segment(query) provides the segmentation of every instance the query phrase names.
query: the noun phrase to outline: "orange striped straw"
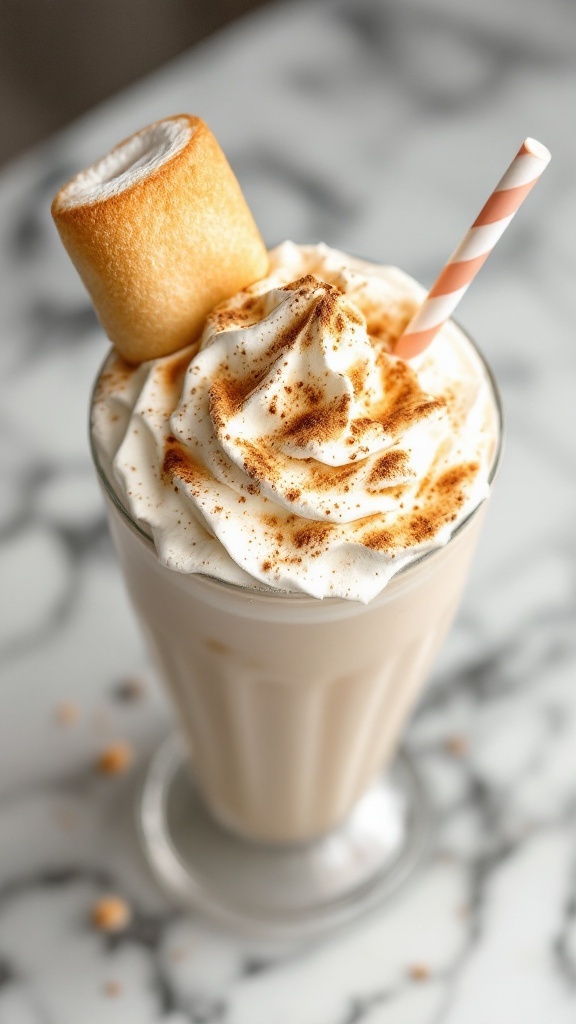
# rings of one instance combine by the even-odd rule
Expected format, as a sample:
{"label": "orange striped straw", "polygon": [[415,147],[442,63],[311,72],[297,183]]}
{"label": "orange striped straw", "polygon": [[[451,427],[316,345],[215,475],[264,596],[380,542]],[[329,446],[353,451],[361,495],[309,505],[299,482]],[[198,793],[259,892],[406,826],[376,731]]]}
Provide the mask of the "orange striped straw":
{"label": "orange striped straw", "polygon": [[533,139],[527,138],[468,232],[443,269],[424,301],[394,346],[394,354],[405,359],[418,355],[429,345],[445,322],[451,315],[474,278],[517,211],[551,159],[551,154],[545,146]]}

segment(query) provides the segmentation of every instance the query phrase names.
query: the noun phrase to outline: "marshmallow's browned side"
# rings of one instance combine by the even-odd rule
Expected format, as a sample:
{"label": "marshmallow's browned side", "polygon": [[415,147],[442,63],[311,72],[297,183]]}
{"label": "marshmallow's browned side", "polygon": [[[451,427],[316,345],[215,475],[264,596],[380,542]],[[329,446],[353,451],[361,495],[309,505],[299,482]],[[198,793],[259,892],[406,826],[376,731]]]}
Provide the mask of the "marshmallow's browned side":
{"label": "marshmallow's browned side", "polygon": [[[52,205],[52,214],[64,244],[89,293],[102,326],[123,358],[132,364],[167,355],[189,344],[200,333],[205,317],[216,304],[266,275],[269,266],[266,249],[236,178],[211,130],[199,117],[179,115],[154,124],[121,143],[105,158],[119,165],[112,187],[105,177],[99,190],[97,181],[87,199],[76,185],[103,161],[74,178],[58,192]],[[146,173],[123,166],[123,153],[136,139],[174,121],[183,138],[163,159],[157,160]]]}

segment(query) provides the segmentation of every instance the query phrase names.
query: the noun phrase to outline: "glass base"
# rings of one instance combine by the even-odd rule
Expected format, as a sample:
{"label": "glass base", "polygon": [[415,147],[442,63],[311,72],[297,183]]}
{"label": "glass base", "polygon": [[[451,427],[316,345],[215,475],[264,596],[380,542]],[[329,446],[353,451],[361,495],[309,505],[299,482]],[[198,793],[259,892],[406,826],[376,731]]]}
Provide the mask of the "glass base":
{"label": "glass base", "polygon": [[318,840],[296,845],[275,846],[246,841],[226,829],[211,816],[199,792],[190,759],[179,738],[172,737],[161,746],[151,760],[142,791],[139,823],[148,860],[159,881],[180,904],[202,911],[217,922],[245,934],[294,941],[311,938],[347,922],[383,901],[398,889],[429,851],[433,822],[425,791],[410,758],[403,752],[365,794],[342,825]]}

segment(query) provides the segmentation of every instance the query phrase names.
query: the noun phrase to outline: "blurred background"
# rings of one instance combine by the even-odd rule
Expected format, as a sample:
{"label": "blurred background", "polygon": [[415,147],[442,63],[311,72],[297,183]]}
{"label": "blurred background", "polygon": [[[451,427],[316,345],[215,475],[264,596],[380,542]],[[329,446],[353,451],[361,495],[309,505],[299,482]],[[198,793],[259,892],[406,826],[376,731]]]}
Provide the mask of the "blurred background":
{"label": "blurred background", "polygon": [[0,165],[5,163],[94,105],[209,35],[236,17],[263,4],[265,0],[0,0]]}
{"label": "blurred background", "polygon": [[[268,1024],[280,1006],[293,1024],[321,1021],[573,1024],[576,1018],[576,567],[574,556],[576,497],[574,296],[576,199],[576,0],[0,0],[0,559],[0,1024],[153,1024],[208,1020]],[[286,239],[317,241],[401,266],[429,285],[525,136],[534,135],[554,153],[550,168],[463,301],[458,315],[487,354],[503,393],[508,433],[504,463],[464,606],[408,736],[438,813],[438,857],[386,912],[301,960],[268,961],[173,915],[138,857],[131,809],[136,777],[97,778],[92,767],[109,738],[133,745],[137,768],[169,726],[169,708],[151,674],[110,548],[86,436],[87,397],[106,348],[85,292],[50,219],[50,200],[59,186],[130,132],[181,108],[201,112],[226,151],[268,245]],[[89,926],[90,902],[103,892],[124,894],[136,915],[125,936],[95,936]],[[123,681],[143,679],[145,699],[131,703],[121,696]],[[77,709],[77,724],[57,718],[61,707]],[[102,987],[109,978],[119,987],[115,1000]],[[13,160],[38,142],[28,159]]]}

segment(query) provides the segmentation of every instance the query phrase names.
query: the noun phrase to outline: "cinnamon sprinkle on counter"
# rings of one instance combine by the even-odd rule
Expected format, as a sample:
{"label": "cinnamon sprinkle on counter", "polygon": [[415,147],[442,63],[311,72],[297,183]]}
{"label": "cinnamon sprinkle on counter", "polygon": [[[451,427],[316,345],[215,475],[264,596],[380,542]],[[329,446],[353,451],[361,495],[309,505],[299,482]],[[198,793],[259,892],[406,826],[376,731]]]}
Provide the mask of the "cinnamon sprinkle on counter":
{"label": "cinnamon sprinkle on counter", "polygon": [[468,751],[469,744],[465,736],[458,735],[454,735],[446,738],[444,745],[446,751],[454,757],[461,758],[465,756]]}
{"label": "cinnamon sprinkle on counter", "polygon": [[60,726],[70,726],[76,723],[80,717],[80,710],[78,705],[69,701],[61,702],[56,708],[55,713],[56,720]]}
{"label": "cinnamon sprinkle on counter", "polygon": [[118,981],[114,980],[110,980],[105,983],[103,991],[106,996],[110,998],[115,998],[119,996],[122,991],[122,987]]}
{"label": "cinnamon sprinkle on counter", "polygon": [[408,970],[409,977],[414,981],[421,982],[428,981],[431,977],[431,971],[430,967],[423,963],[415,963],[410,966]]}
{"label": "cinnamon sprinkle on counter", "polygon": [[97,759],[96,764],[96,768],[99,773],[106,775],[113,775],[122,774],[128,770],[132,763],[134,758],[133,748],[127,742],[116,742],[106,747],[101,753]]}
{"label": "cinnamon sprinkle on counter", "polygon": [[132,912],[126,900],[121,897],[113,895],[108,895],[101,898],[94,903],[91,910],[91,921],[94,928],[99,931],[110,933],[116,933],[124,930],[130,922],[132,917]]}

